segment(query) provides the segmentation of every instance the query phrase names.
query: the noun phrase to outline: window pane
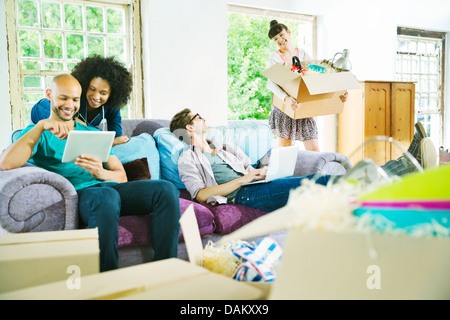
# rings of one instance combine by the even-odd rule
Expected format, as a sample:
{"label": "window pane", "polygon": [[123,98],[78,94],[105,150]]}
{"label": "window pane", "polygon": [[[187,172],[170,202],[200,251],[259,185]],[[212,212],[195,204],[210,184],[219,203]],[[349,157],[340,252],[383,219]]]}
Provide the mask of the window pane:
{"label": "window pane", "polygon": [[39,70],[41,69],[41,65],[39,61],[22,61],[21,64],[22,69],[25,70]]}
{"label": "window pane", "polygon": [[107,37],[108,44],[107,56],[112,56],[122,62],[125,62],[125,39],[123,38]]}
{"label": "window pane", "polygon": [[43,29],[44,28],[61,29],[61,16],[60,5],[59,3],[49,2],[43,2],[42,5]]}
{"label": "window pane", "polygon": [[68,34],[66,38],[66,42],[67,58],[70,59],[83,59],[84,57],[84,44],[83,35],[73,34]]}
{"label": "window pane", "polygon": [[419,43],[418,41],[417,49],[417,53],[420,54],[425,54],[426,52],[426,43],[421,41]]}
{"label": "window pane", "polygon": [[19,26],[36,27],[40,26],[39,25],[38,16],[38,10],[36,1],[32,0],[19,0],[18,3],[18,20]]}
{"label": "window pane", "polygon": [[82,9],[81,5],[71,4],[65,4],[64,9],[65,7],[65,25],[66,29],[70,30],[79,31],[83,30],[83,24]]}
{"label": "window pane", "polygon": [[438,53],[438,49],[439,49],[436,43],[430,42],[428,42],[427,45],[427,49],[426,49],[428,54],[433,55],[437,55]]}
{"label": "window pane", "polygon": [[408,56],[404,56],[402,60],[402,72],[405,73],[411,73],[411,62]]}
{"label": "window pane", "polygon": [[31,122],[31,111],[32,107],[34,104],[34,103],[32,104],[25,104],[24,110],[25,116],[24,114],[25,118],[25,119],[29,119]]}
{"label": "window pane", "polygon": [[124,30],[124,17],[123,10],[109,9],[107,9],[107,32],[110,33],[123,34]]}
{"label": "window pane", "polygon": [[59,59],[63,58],[62,47],[62,36],[60,33],[50,32],[44,32],[43,34],[44,50],[44,56],[47,58],[54,58]]}
{"label": "window pane", "polygon": [[29,103],[33,103],[33,104],[37,102],[43,98],[44,98],[43,94],[29,93],[28,94],[24,94],[24,102]]}
{"label": "window pane", "polygon": [[120,113],[122,118],[124,119],[128,119],[129,117],[129,106],[128,104],[126,105],[120,109]]}
{"label": "window pane", "polygon": [[406,41],[402,40],[399,39],[398,42],[398,51],[403,52],[407,52],[408,50],[408,43]]}
{"label": "window pane", "polygon": [[412,41],[412,42],[409,43],[408,48],[408,52],[413,53],[415,53],[417,50],[417,43]]}
{"label": "window pane", "polygon": [[35,31],[32,31],[22,30],[20,31],[19,32],[19,37],[20,55],[23,57],[40,57],[40,49],[39,42],[40,44],[39,37],[39,32]]}
{"label": "window pane", "polygon": [[42,77],[36,76],[25,76],[24,79],[24,87],[27,88],[42,88]]}
{"label": "window pane", "polygon": [[103,9],[98,7],[94,7],[86,6],[86,17],[87,31],[92,32],[103,32]]}
{"label": "window pane", "polygon": [[432,92],[429,96],[429,106],[431,110],[436,111],[438,110],[439,103],[438,96],[437,94],[433,93]]}
{"label": "window pane", "polygon": [[421,63],[420,68],[420,72],[423,74],[427,74],[429,73],[428,66],[428,58],[423,56],[422,56],[420,60]]}
{"label": "window pane", "polygon": [[104,56],[104,41],[105,41],[104,37],[96,36],[89,36],[87,37],[88,45],[88,56],[95,54],[102,56]]}
{"label": "window pane", "polygon": [[71,62],[69,63],[67,63],[67,69],[68,71],[72,71],[72,70],[75,66],[77,63]]}
{"label": "window pane", "polygon": [[430,58],[429,67],[429,71],[431,74],[435,74],[439,73],[439,69],[438,60],[439,59],[431,57],[433,58]]}
{"label": "window pane", "polygon": [[59,71],[63,71],[64,69],[63,63],[55,62],[46,62],[45,65],[45,70],[52,70]]}
{"label": "window pane", "polygon": [[420,72],[420,68],[419,57],[415,56],[412,56],[411,59],[411,73],[418,73]]}

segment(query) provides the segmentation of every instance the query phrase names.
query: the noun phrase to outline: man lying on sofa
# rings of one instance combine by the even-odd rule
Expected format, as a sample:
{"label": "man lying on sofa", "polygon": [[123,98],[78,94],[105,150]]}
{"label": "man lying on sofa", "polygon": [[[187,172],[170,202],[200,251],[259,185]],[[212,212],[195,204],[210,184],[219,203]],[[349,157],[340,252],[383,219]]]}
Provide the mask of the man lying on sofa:
{"label": "man lying on sofa", "polygon": [[47,98],[51,101],[51,112],[49,118],[40,121],[36,124],[31,124],[23,130],[19,138],[0,157],[0,167],[4,170],[19,168],[29,160],[35,165],[63,176],[69,180],[77,191],[79,200],[79,210],[81,218],[86,225],[90,228],[98,227],[100,247],[100,269],[104,271],[118,268],[118,234],[119,216],[128,214],[141,215],[153,213],[151,232],[151,240],[154,251],[153,261],[177,256],[180,211],[179,202],[179,192],[171,182],[160,180],[143,180],[127,182],[126,173],[121,163],[115,155],[111,153],[104,167],[101,160],[90,156],[80,156],[75,163],[65,163],[61,162],[68,132],[72,130],[97,130],[74,121],[73,117],[77,112],[80,106],[81,86],[73,76],[66,74],[55,76],[46,94]]}
{"label": "man lying on sofa", "polygon": [[[201,203],[208,202],[241,204],[265,211],[272,211],[284,206],[287,202],[290,190],[299,187],[302,179],[312,179],[313,175],[302,177],[291,177],[273,180],[269,183],[242,185],[253,181],[264,179],[268,168],[256,169],[252,167],[250,159],[236,146],[207,140],[206,135],[208,128],[204,118],[188,109],[184,109],[173,117],[170,124],[170,130],[178,137],[192,146],[181,153],[178,164],[180,178],[193,198]],[[408,151],[422,164],[431,156],[433,152],[431,140],[425,137],[424,131],[417,131]],[[382,168],[391,175],[404,175],[416,169],[400,158],[388,162]],[[327,175],[317,179],[316,183],[326,185],[331,176]]]}

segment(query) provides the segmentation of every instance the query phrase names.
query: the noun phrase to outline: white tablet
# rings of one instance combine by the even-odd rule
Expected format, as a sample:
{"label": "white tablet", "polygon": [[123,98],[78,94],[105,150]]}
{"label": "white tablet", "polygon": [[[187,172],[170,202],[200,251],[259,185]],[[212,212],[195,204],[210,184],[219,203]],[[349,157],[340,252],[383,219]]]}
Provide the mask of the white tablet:
{"label": "white tablet", "polygon": [[85,155],[94,156],[102,160],[102,162],[107,162],[111,149],[115,135],[115,131],[85,131],[73,130],[69,132],[65,148],[63,155],[62,162],[75,162],[76,158],[82,154]]}

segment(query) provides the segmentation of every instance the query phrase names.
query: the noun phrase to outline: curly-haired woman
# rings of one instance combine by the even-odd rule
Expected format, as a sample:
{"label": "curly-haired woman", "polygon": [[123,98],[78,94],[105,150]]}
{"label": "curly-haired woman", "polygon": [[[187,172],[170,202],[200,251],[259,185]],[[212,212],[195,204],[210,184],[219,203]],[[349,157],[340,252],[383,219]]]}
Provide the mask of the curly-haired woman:
{"label": "curly-haired woman", "polygon": [[[112,57],[90,56],[77,64],[73,69],[71,73],[79,82],[82,87],[83,93],[80,104],[80,109],[77,115],[77,120],[91,126],[97,126],[106,121],[108,130],[117,132],[113,145],[118,145],[126,142],[130,139],[122,134],[122,119],[120,113],[120,108],[126,105],[130,96],[132,89],[132,77],[128,70],[119,62]],[[31,119],[33,123],[39,122],[39,120],[48,118],[50,111],[50,101],[45,98],[34,105],[31,112]]]}

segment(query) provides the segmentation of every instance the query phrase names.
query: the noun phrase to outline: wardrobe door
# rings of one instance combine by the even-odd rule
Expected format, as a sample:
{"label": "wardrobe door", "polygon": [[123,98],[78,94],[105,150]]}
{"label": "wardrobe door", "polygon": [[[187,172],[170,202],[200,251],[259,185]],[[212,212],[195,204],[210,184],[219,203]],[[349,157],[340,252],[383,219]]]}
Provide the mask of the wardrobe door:
{"label": "wardrobe door", "polygon": [[[391,137],[391,124],[390,120],[391,110],[391,87],[389,82],[366,82],[365,87],[365,131],[364,142],[376,136],[382,136]],[[377,141],[366,144],[364,151],[364,157],[369,158],[379,165],[382,165],[391,159],[390,143],[382,140],[383,141]]]}
{"label": "wardrobe door", "polygon": [[[391,91],[391,135],[395,140],[399,142],[404,149],[407,150],[413,138],[414,133],[415,103],[415,83],[392,83]],[[394,146],[391,146],[391,158],[396,159],[403,154],[402,150]]]}

